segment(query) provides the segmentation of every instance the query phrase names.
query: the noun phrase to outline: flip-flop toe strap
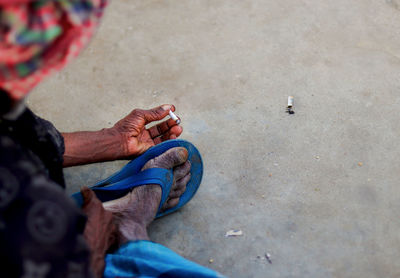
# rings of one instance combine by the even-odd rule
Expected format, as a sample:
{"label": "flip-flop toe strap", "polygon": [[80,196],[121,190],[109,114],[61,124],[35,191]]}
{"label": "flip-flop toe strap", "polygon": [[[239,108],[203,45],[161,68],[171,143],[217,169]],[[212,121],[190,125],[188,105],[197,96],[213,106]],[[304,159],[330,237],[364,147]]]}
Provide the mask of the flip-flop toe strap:
{"label": "flip-flop toe strap", "polygon": [[[173,182],[173,175],[172,170],[170,170],[159,168],[150,168],[152,169],[147,169],[134,175],[122,180],[104,187],[91,187],[100,201],[104,202],[120,198],[125,195],[136,187],[144,185],[152,184],[156,184],[160,186],[162,190],[162,195],[160,204],[159,211],[168,198],[169,193]],[[80,192],[78,192],[74,194],[73,193],[72,198],[77,202],[78,206],[83,206],[83,198]]]}

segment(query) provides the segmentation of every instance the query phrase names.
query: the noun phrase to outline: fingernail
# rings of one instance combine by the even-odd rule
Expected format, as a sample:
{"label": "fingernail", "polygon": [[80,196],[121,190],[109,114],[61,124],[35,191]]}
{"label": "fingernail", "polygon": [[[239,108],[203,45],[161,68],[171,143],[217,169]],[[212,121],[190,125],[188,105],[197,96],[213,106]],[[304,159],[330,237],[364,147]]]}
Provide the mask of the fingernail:
{"label": "fingernail", "polygon": [[93,197],[92,194],[92,190],[91,190],[87,187],[85,186],[81,188],[81,192],[84,202],[84,203],[88,203],[92,198]]}
{"label": "fingernail", "polygon": [[172,106],[173,105],[162,105],[161,108],[166,111],[167,111],[171,110]]}

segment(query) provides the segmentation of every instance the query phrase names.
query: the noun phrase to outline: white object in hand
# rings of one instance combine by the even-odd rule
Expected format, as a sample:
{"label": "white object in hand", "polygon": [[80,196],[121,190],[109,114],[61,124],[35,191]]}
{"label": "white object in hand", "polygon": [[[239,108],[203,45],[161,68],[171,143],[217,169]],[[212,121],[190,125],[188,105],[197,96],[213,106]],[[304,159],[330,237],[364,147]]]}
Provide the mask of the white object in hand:
{"label": "white object in hand", "polygon": [[180,124],[181,121],[180,120],[170,109],[169,114],[169,115],[171,118],[172,119],[178,124]]}

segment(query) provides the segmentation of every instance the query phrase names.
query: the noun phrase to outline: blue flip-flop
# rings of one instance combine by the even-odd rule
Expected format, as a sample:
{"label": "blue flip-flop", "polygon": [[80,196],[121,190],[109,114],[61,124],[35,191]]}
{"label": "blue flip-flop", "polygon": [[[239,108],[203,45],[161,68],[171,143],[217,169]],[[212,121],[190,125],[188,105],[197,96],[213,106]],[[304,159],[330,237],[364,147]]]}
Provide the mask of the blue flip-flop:
{"label": "blue flip-flop", "polygon": [[[187,141],[179,139],[165,141],[150,148],[143,154],[130,162],[119,171],[107,178],[95,184],[91,188],[102,202],[110,201],[124,196],[134,188],[138,186],[149,184],[158,184],[162,189],[162,196],[159,208],[157,213],[156,218],[169,214],[181,208],[192,199],[200,185],[203,173],[203,162],[199,151],[194,145]],[[186,186],[186,190],[180,198],[178,205],[165,211],[161,212],[161,208],[168,198],[169,193],[173,182],[173,173],[172,169],[153,168],[141,171],[142,167],[150,160],[160,155],[169,149],[176,147],[183,147],[187,149],[188,153],[188,159],[191,164],[191,178]],[[83,198],[80,192],[76,192],[72,196],[80,207],[83,203]]]}

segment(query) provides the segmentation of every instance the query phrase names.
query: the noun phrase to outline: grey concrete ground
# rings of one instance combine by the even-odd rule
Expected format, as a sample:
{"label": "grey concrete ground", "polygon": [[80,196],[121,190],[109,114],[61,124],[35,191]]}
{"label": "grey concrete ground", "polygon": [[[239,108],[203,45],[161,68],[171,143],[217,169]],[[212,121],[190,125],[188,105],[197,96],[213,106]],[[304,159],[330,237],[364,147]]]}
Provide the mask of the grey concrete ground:
{"label": "grey concrete ground", "polygon": [[[33,110],[52,121],[63,131],[94,130],[110,126],[134,108],[149,108],[164,103],[174,103],[183,121],[183,138],[192,141],[202,152],[205,162],[205,175],[202,185],[195,198],[180,212],[157,221],[151,228],[152,238],[190,259],[233,277],[400,277],[400,190],[398,181],[400,176],[399,118],[400,90],[400,0],[385,0],[323,1],[317,0],[262,0],[244,1],[224,0],[184,1],[158,0],[140,1],[112,1],[99,31],[89,47],[73,64],[38,87],[28,101]],[[110,174],[126,162],[114,162],[67,169],[65,173],[71,191],[82,185],[87,185]],[[295,115],[284,114],[288,94],[295,97]],[[241,229],[244,236],[233,238],[223,237],[229,229]],[[266,252],[271,255],[272,265],[263,257]]]}

